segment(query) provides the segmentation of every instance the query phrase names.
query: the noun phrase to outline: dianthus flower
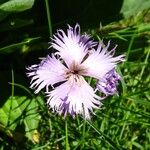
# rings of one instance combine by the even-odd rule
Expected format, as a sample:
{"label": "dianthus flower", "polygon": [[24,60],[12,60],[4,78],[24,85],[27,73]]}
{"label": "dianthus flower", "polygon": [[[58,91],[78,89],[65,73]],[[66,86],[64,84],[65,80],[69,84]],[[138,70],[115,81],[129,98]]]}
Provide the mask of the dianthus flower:
{"label": "dianthus flower", "polygon": [[[42,90],[40,89],[46,88],[46,93],[48,98],[47,103],[50,108],[54,111],[65,116],[68,113],[74,117],[75,115],[80,114],[86,119],[90,119],[90,112],[93,112],[93,108],[99,108],[101,105],[101,100],[106,96],[115,94],[117,91],[117,85],[120,77],[115,70],[117,63],[124,61],[124,55],[121,55],[114,57],[115,47],[111,51],[107,51],[110,45],[110,42],[108,42],[107,46],[104,46],[103,42],[95,42],[91,39],[89,35],[85,34],[80,35],[80,27],[77,23],[76,26],[73,28],[69,26],[66,33],[62,30],[58,30],[57,33],[53,36],[50,47],[56,50],[56,52],[50,56],[48,56],[42,60],[40,64],[28,67],[29,73],[28,71],[27,75],[32,78],[31,83],[31,88],[35,88],[35,94]],[[85,79],[84,77],[89,77],[94,78],[97,82],[95,87],[91,87]],[[100,94],[96,94],[98,90]]]}

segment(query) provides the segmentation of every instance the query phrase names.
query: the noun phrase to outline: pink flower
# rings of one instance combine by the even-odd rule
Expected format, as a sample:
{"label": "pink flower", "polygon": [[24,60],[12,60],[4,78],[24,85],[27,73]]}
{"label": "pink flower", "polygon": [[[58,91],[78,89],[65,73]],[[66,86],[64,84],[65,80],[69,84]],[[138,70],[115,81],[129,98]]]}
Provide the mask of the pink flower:
{"label": "pink flower", "polygon": [[[68,113],[75,117],[76,114],[80,114],[86,119],[90,119],[90,112],[93,112],[93,108],[99,108],[101,105],[101,100],[105,98],[96,94],[97,89],[101,93],[105,94],[106,96],[115,94],[117,91],[116,87],[120,78],[115,69],[118,62],[124,61],[124,54],[116,57],[112,56],[114,55],[115,48],[110,51],[108,49],[110,42],[108,44],[105,48],[102,42],[98,43],[97,42],[93,42],[87,34],[80,35],[80,26],[77,24],[75,28],[69,27],[66,35],[63,30],[59,30],[52,38],[51,47],[58,51],[55,53],[42,60],[39,65],[34,65],[28,68],[29,71],[28,76],[32,78],[31,83],[31,88],[35,88],[35,93],[37,93],[42,89],[46,87],[46,93],[48,97],[47,103],[49,107],[60,114],[64,114],[64,116]],[[89,85],[85,79],[85,76],[93,78],[98,81],[94,88]],[[50,91],[50,85],[53,88]]]}

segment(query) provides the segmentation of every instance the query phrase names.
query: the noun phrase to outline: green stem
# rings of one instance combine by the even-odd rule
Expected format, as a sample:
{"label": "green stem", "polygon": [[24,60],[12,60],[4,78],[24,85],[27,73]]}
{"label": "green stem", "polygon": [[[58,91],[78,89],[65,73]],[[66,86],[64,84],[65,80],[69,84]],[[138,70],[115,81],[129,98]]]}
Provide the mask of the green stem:
{"label": "green stem", "polygon": [[82,133],[83,139],[84,141],[85,134],[86,122],[86,120],[84,120],[83,124],[83,128]]}
{"label": "green stem", "polygon": [[12,84],[11,95],[13,98],[14,94],[14,72],[12,67],[11,71],[12,80]]}
{"label": "green stem", "polygon": [[24,86],[20,84],[16,83],[15,84],[12,80],[12,82],[7,82],[12,85],[12,95],[13,97],[14,90],[14,86],[16,86],[22,89],[28,93],[28,94],[32,96],[32,98],[36,98],[35,97],[32,93],[33,92],[29,92],[31,91],[29,90]]}
{"label": "green stem", "polygon": [[[107,136],[102,132],[93,124],[88,120],[86,120],[89,125],[100,135],[100,139],[105,142],[106,142],[115,150],[120,150],[120,148],[118,148],[117,144],[113,142],[113,140],[109,137]],[[123,150],[123,149],[122,148],[122,150]]]}
{"label": "green stem", "polygon": [[46,8],[47,16],[48,24],[49,32],[49,36],[52,37],[52,29],[51,18],[49,4],[49,0],[45,0]]}
{"label": "green stem", "polygon": [[66,150],[70,150],[68,140],[68,127],[67,122],[67,118],[66,116],[65,123],[65,140],[66,146]]}
{"label": "green stem", "polygon": [[150,49],[148,48],[146,49],[148,50],[144,63],[146,65],[143,66],[140,74],[140,78],[141,80],[145,69],[148,62],[149,57],[150,53]]}
{"label": "green stem", "polygon": [[128,60],[129,56],[133,43],[136,36],[136,30],[131,38],[128,48],[126,58],[126,62]]}
{"label": "green stem", "polygon": [[84,149],[85,137],[85,135],[86,131],[85,133],[86,129],[85,131],[86,127],[86,121],[85,119],[83,123],[82,134],[82,139],[81,143],[82,141],[81,150]]}
{"label": "green stem", "polygon": [[10,123],[11,112],[12,108],[12,102],[14,95],[14,72],[12,67],[11,72],[12,80],[11,78],[12,82],[11,96],[10,107],[10,109],[8,114],[8,118],[7,127],[9,127]]}

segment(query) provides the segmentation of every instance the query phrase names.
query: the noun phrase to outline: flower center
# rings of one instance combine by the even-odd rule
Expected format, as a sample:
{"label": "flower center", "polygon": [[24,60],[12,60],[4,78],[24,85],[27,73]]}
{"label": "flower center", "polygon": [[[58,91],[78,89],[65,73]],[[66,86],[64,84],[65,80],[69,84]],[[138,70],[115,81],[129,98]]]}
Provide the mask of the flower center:
{"label": "flower center", "polygon": [[81,70],[73,70],[69,72],[73,74],[75,75],[78,75],[80,71]]}
{"label": "flower center", "polygon": [[72,63],[66,73],[66,77],[67,79],[71,77],[72,75],[76,82],[78,79],[78,78],[84,74],[85,74],[86,70],[87,69],[82,66],[81,67],[81,63],[80,65],[75,63]]}

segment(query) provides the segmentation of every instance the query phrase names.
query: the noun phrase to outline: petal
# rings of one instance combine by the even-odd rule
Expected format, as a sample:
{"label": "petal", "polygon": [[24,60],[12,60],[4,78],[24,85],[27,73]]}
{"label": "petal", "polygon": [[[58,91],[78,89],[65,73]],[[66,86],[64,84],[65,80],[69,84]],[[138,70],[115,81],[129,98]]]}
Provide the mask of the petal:
{"label": "petal", "polygon": [[101,104],[99,100],[101,100],[101,97],[97,96],[93,90],[93,88],[86,82],[82,76],[79,77],[76,81],[72,75],[69,80],[57,87],[52,91],[48,93],[49,98],[47,102],[50,107],[51,108],[56,111],[60,114],[64,113],[65,116],[68,113],[72,115],[73,116],[76,114],[81,114],[85,119],[89,119],[90,117],[90,112],[94,111],[93,110],[93,108],[98,108]]}
{"label": "petal", "polygon": [[73,30],[73,28],[69,26],[69,29],[67,30],[67,34],[62,30],[58,30],[57,34],[53,36],[52,42],[51,43],[51,47],[52,47],[57,50],[58,50],[57,54],[59,54],[63,60],[64,60],[68,67],[70,66],[73,61],[79,64],[80,63],[81,63],[83,59],[88,52],[88,50],[92,48],[96,43],[91,40],[90,41],[90,36],[86,35],[87,34],[81,35],[80,34],[80,26],[77,24]]}
{"label": "petal", "polygon": [[108,45],[104,48],[102,48],[102,43],[99,43],[97,50],[95,50],[91,51],[91,52],[87,58],[82,64],[84,68],[87,68],[87,72],[83,75],[88,76],[89,76],[99,79],[101,78],[107,73],[114,68],[115,68],[116,64],[122,61],[124,61],[124,55],[120,55],[116,57],[113,57],[115,48],[113,49],[112,49],[109,53],[107,49],[108,49],[110,42],[108,42]]}
{"label": "petal", "polygon": [[50,85],[52,85],[56,83],[61,82],[66,80],[64,74],[67,69],[58,59],[57,60],[53,54],[52,57],[49,56],[43,60],[41,62],[39,65],[34,65],[28,68],[26,68],[30,71],[27,75],[32,78],[31,83],[31,88],[35,88],[36,89],[35,93],[37,93],[46,86],[46,91],[48,91],[49,84]]}

